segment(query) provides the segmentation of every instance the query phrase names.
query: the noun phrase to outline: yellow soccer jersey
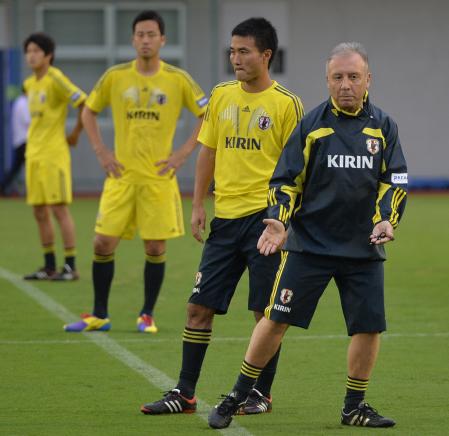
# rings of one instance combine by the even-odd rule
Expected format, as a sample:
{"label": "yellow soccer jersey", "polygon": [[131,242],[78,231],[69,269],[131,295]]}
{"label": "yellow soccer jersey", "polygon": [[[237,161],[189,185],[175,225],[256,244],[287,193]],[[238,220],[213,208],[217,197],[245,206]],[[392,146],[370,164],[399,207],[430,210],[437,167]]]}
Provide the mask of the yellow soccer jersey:
{"label": "yellow soccer jersey", "polygon": [[217,85],[212,92],[208,107],[198,139],[203,145],[216,149],[215,170],[215,216],[222,218],[239,218],[259,211],[267,207],[267,198],[269,182],[281,152],[290,135],[303,116],[303,105],[298,97],[274,81],[271,87],[260,93],[249,93],[244,91],[237,80]]}
{"label": "yellow soccer jersey", "polygon": [[25,80],[24,87],[28,98],[31,121],[27,136],[26,159],[31,160],[36,159],[57,162],[64,162],[70,158],[69,149],[66,139],[65,126],[69,103],[75,108],[86,100],[86,94],[72,83],[59,69],[50,66],[46,74],[39,81],[34,74]]}
{"label": "yellow soccer jersey", "polygon": [[100,79],[85,104],[94,112],[100,112],[107,106],[111,106],[115,131],[115,154],[117,159],[125,168],[121,180],[131,183],[145,183],[154,178],[161,178],[157,173],[159,168],[155,166],[155,162],[167,158],[171,153],[173,139],[180,114],[183,107],[188,108],[195,116],[201,116],[205,111],[208,99],[197,83],[184,71],[161,61],[159,71],[151,76],[145,76],[136,71],[136,60],[128,63],[117,65],[109,69]]}

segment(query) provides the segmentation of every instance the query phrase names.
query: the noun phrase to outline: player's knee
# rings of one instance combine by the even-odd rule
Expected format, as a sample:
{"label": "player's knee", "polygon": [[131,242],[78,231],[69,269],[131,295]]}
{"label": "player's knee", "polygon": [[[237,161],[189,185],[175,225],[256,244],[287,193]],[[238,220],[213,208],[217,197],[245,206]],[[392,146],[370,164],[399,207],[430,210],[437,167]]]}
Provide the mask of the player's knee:
{"label": "player's knee", "polygon": [[278,336],[283,337],[283,336],[289,327],[290,324],[277,322],[269,319],[263,316],[258,323],[256,328],[257,328],[264,332],[264,334],[268,334],[274,336]]}
{"label": "player's knee", "polygon": [[115,239],[102,235],[96,234],[93,243],[94,253],[101,255],[108,255],[113,253],[115,249],[116,245]]}
{"label": "player's knee", "polygon": [[146,254],[152,256],[159,256],[165,253],[166,249],[166,242],[163,240],[145,240],[144,242],[145,250]]}
{"label": "player's knee", "polygon": [[52,205],[51,208],[53,214],[55,218],[59,221],[63,220],[67,215],[68,214],[68,210],[66,206],[64,205]]}
{"label": "player's knee", "polygon": [[39,207],[34,207],[34,213],[35,219],[39,222],[44,222],[48,220],[49,218],[48,210],[46,206],[37,206]]}
{"label": "player's knee", "polygon": [[215,310],[204,306],[189,303],[187,307],[187,327],[197,329],[211,329],[215,312]]}

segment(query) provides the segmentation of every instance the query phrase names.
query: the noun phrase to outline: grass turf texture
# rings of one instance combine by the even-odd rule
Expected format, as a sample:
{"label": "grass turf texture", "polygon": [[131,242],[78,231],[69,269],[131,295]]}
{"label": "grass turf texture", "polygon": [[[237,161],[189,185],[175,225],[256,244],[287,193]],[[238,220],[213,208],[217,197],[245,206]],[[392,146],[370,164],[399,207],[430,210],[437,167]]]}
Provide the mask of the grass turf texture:
{"label": "grass turf texture", "polygon": [[[108,354],[83,335],[64,333],[60,319],[49,313],[8,281],[0,278],[1,302],[0,356],[1,382],[0,409],[0,435],[40,435],[191,435],[212,434],[205,421],[194,415],[145,417],[139,411],[140,403],[160,399],[162,390]],[[386,264],[386,296],[388,332],[383,338],[379,359],[368,389],[367,399],[382,413],[397,420],[397,427],[387,430],[389,435],[447,435],[449,426],[447,409],[449,345],[447,248],[449,244],[449,200],[447,196],[411,196],[405,216],[396,234],[396,241],[388,246],[389,259]],[[347,340],[336,288],[332,283],[322,298],[309,332],[292,327],[285,338],[278,373],[273,390],[273,414],[254,417],[238,417],[234,420],[252,435],[320,435],[359,434],[370,430],[344,427],[339,424],[339,414],[344,394],[346,376],[345,361]],[[185,303],[191,291],[202,247],[188,235],[169,242],[166,278],[156,310],[156,319],[160,332],[154,336],[136,333],[135,322],[142,302],[143,248],[141,240],[123,241],[116,252],[116,272],[110,299],[111,332],[106,335],[143,360],[177,380],[181,357],[181,338],[185,320]],[[236,293],[228,316],[216,318],[212,339],[196,394],[211,405],[232,386],[239,369],[253,324],[252,315],[246,311],[247,281],[246,276]],[[22,201],[0,199],[0,267],[21,276],[41,266],[42,258],[31,210]],[[97,206],[96,199],[77,199],[71,207],[77,227],[77,261],[82,280],[72,283],[31,283],[74,314],[91,310],[92,292],[90,275],[93,229]],[[191,201],[185,200],[185,221],[188,230]],[[62,250],[58,233],[57,253],[60,266],[62,259]],[[232,424],[227,434],[234,434],[237,430]]]}

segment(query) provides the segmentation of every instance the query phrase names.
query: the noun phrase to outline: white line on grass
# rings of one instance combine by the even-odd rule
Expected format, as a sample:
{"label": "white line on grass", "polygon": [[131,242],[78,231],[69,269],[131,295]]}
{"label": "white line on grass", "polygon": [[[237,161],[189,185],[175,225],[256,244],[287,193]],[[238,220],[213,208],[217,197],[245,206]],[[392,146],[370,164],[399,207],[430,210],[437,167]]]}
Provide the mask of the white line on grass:
{"label": "white line on grass", "polygon": [[[0,340],[0,345],[49,345],[86,344],[86,340],[69,339],[65,340]],[[449,338],[449,332],[437,332],[435,333],[384,333],[382,336],[383,339],[407,338]],[[115,342],[124,344],[129,343],[161,343],[172,342],[173,338],[156,338],[147,334],[145,337],[137,338],[133,338],[115,339]],[[299,336],[285,337],[283,342],[307,340],[321,340],[344,339],[350,339],[345,335],[309,335],[307,336]],[[214,337],[213,342],[240,342],[249,341],[249,337]]]}
{"label": "white line on grass", "polygon": [[[167,390],[176,385],[176,381],[170,378],[164,373],[141,359],[104,333],[81,333],[88,339],[104,350],[109,354],[126,365],[133,370],[141,375],[151,384],[157,388],[163,390]],[[35,286],[23,281],[21,277],[11,272],[0,267],[0,277],[7,280],[53,315],[66,323],[74,322],[78,319],[75,315]],[[219,431],[226,435],[240,435],[251,436],[251,433],[234,421],[231,428]],[[212,407],[202,400],[198,400],[198,411],[197,415],[207,422],[208,413]]]}

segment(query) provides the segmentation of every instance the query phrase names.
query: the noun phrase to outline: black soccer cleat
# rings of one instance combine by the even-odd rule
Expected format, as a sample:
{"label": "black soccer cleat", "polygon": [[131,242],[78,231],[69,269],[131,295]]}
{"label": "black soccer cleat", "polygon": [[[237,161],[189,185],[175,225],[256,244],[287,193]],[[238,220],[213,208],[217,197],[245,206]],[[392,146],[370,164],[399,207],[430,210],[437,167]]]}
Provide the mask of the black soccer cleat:
{"label": "black soccer cleat", "polygon": [[238,410],[238,415],[245,415],[265,413],[270,413],[272,410],[272,400],[271,396],[266,398],[262,393],[257,390],[253,388],[250,392],[245,404]]}
{"label": "black soccer cleat", "polygon": [[237,412],[246,402],[238,402],[236,398],[236,394],[232,392],[227,395],[222,395],[223,401],[219,404],[214,407],[210,413],[208,419],[208,423],[210,427],[216,429],[220,429],[227,428],[230,424],[233,418],[232,418]]}
{"label": "black soccer cleat", "polygon": [[171,389],[173,390],[164,393],[164,397],[160,400],[152,403],[147,403],[141,406],[141,412],[145,414],[154,415],[164,414],[181,413],[192,413],[196,412],[197,406],[197,402],[195,397],[188,399],[182,396],[179,389]]}
{"label": "black soccer cleat", "polygon": [[358,407],[350,412],[346,414],[342,409],[341,416],[341,423],[345,425],[357,426],[374,427],[384,428],[387,427],[391,427],[395,425],[395,421],[389,418],[384,417],[379,414],[376,409],[372,407],[367,403],[360,403]]}
{"label": "black soccer cleat", "polygon": [[23,276],[24,281],[25,280],[51,280],[52,278],[56,273],[56,271],[48,269],[48,268],[43,267],[32,273]]}

